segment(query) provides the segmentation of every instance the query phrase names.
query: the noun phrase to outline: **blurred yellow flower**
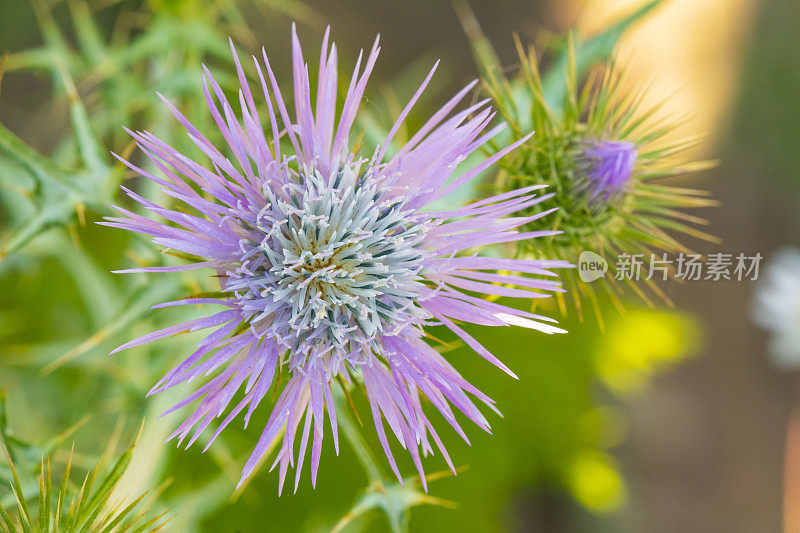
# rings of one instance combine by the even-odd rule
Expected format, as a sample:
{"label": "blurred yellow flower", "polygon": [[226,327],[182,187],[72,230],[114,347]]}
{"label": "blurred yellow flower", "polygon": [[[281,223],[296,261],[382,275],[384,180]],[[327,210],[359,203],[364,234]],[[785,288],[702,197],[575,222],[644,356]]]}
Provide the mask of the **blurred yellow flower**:
{"label": "blurred yellow flower", "polygon": [[683,360],[697,351],[701,337],[701,328],[695,319],[683,313],[638,309],[619,317],[609,325],[607,334],[601,337],[595,355],[595,365],[598,375],[613,392],[626,393],[639,391],[647,385],[652,375],[667,366]]}
{"label": "blurred yellow flower", "polygon": [[569,470],[567,482],[571,492],[577,500],[591,510],[602,512],[608,512],[620,508],[626,501],[627,495],[623,481],[612,459],[607,455],[595,450],[587,450],[575,457]]}

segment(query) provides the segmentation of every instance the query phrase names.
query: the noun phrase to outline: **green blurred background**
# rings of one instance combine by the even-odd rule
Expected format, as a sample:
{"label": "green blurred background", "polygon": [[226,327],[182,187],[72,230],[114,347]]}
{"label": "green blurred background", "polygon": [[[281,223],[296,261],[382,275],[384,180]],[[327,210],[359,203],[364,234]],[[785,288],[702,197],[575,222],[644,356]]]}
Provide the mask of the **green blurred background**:
{"label": "green blurred background", "polygon": [[[427,504],[411,510],[410,531],[775,531],[781,529],[784,440],[797,377],[773,369],[765,355],[764,340],[747,318],[753,283],[724,281],[664,285],[677,309],[649,310],[633,305],[625,316],[609,310],[605,333],[591,320],[565,319],[568,335],[556,337],[473,328],[471,332],[520,376],[516,382],[458,345],[447,356],[464,375],[496,400],[504,416],[492,418],[493,436],[469,430],[470,448],[449,434],[445,442],[461,474],[431,482],[431,496],[454,502],[454,510]],[[134,493],[171,478],[157,505],[177,513],[167,531],[326,531],[336,524],[355,503],[367,483],[351,450],[344,443],[338,459],[329,445],[324,450],[316,491],[304,472],[299,493],[277,497],[277,476],[260,470],[245,490],[232,496],[240,468],[260,428],[232,425],[206,454],[161,444],[179,417],[155,418],[179,396],[143,398],[161,369],[181,356],[184,344],[165,342],[108,358],[110,348],[177,317],[168,312],[125,314],[168,298],[169,283],[107,274],[152,251],[117,231],[93,225],[103,215],[89,207],[83,223],[49,230],[0,263],[0,386],[6,390],[9,432],[31,442],[43,442],[90,415],[66,442],[74,442],[80,468],[89,467],[118,427],[128,441],[146,416],[144,434],[122,488]],[[444,60],[427,96],[414,111],[418,121],[478,73],[451,2],[235,0],[195,2],[172,0],[38,2],[0,0],[0,52],[9,53],[0,91],[0,122],[32,147],[66,168],[77,167],[75,125],[60,68],[70,73],[102,150],[104,176],[122,172],[106,153],[130,148],[120,126],[145,128],[183,143],[153,93],[158,89],[199,117],[199,61],[207,61],[223,83],[233,83],[225,38],[232,34],[242,52],[254,52],[264,44],[278,71],[288,73],[290,20],[296,20],[309,57],[330,23],[344,71],[379,32],[384,46],[367,93],[365,130],[384,128],[436,58]],[[783,243],[798,244],[800,108],[800,3],[795,0],[673,0],[660,8],[623,37],[619,54],[634,76],[653,79],[650,102],[670,96],[667,112],[693,115],[679,135],[708,134],[696,156],[720,159],[719,167],[685,183],[712,191],[722,206],[704,213],[723,245],[692,244],[701,252],[768,253]],[[618,0],[472,1],[470,5],[505,65],[515,65],[512,31],[534,43],[575,26],[590,35],[638,2]],[[32,211],[28,197],[33,185],[25,170],[0,158],[0,237],[12,236]],[[380,512],[371,512],[347,524],[345,531],[380,531],[389,527]],[[54,66],[51,55],[31,53],[45,46],[60,46],[62,63]],[[438,455],[425,462],[428,473],[447,468]],[[157,35],[136,58],[134,43]],[[360,415],[369,411],[362,395],[354,397]],[[366,439],[378,451],[377,440],[366,422]],[[413,472],[410,460],[401,464],[402,472]],[[96,23],[96,40],[85,26]]]}

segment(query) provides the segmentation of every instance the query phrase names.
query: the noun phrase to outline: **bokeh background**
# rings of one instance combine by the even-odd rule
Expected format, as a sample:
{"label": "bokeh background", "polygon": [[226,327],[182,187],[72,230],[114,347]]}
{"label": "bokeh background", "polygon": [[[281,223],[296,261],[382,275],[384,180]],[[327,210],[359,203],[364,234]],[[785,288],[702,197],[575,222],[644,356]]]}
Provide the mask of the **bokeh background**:
{"label": "bokeh background", "polygon": [[[594,320],[565,319],[569,335],[554,338],[524,333],[473,332],[520,375],[518,383],[457,346],[450,354],[456,366],[497,401],[505,417],[493,419],[493,436],[471,432],[471,448],[449,437],[451,455],[464,472],[432,482],[430,495],[455,503],[454,509],[429,504],[412,509],[410,531],[779,531],[784,519],[785,440],[797,389],[797,374],[774,367],[766,354],[764,335],[749,321],[754,282],[695,282],[664,285],[675,309],[647,309],[634,302],[625,316],[610,310],[604,333]],[[138,492],[168,478],[172,480],[156,505],[175,509],[168,531],[326,531],[340,521],[367,483],[351,450],[344,444],[339,457],[325,450],[316,491],[304,474],[299,493],[276,497],[277,476],[261,471],[244,491],[232,495],[240,466],[258,430],[231,427],[207,454],[160,444],[178,418],[155,418],[174,398],[142,398],[158,370],[181,354],[176,344],[107,357],[108,350],[152,326],[150,315],[129,317],[124,312],[165,292],[146,280],[122,281],[106,272],[147,251],[119,232],[91,224],[102,215],[88,208],[86,222],[48,231],[0,262],[0,387],[6,391],[8,431],[31,442],[44,442],[89,416],[66,442],[75,442],[80,467],[90,466],[112,434],[130,440],[146,415],[143,436],[122,489]],[[280,72],[287,72],[290,21],[296,19],[308,51],[316,46],[329,23],[345,65],[380,32],[384,47],[368,92],[369,130],[387,122],[436,58],[444,60],[427,96],[414,112],[421,117],[479,72],[452,4],[445,1],[206,1],[152,0],[42,2],[0,0],[0,52],[9,53],[0,89],[0,122],[29,145],[70,168],[76,165],[73,121],[64,84],[45,57],[25,53],[52,42],[52,24],[62,29],[67,69],[103,148],[125,151],[122,124],[174,135],[153,93],[156,89],[189,105],[198,104],[199,60],[206,60],[219,72],[232,72],[224,38],[232,33],[242,51],[252,52],[265,45]],[[687,179],[685,184],[712,191],[722,205],[702,213],[723,244],[691,243],[699,251],[769,255],[779,245],[800,244],[800,164],[796,147],[800,140],[800,3],[795,0],[671,0],[623,35],[617,54],[634,79],[651,79],[648,102],[666,100],[665,114],[691,115],[675,136],[705,135],[694,157],[719,159],[718,168]],[[513,31],[525,41],[540,42],[575,27],[582,36],[597,32],[641,2],[630,0],[474,1],[469,3],[504,64],[514,69]],[[0,236],[11,236],[27,216],[25,171],[6,164],[0,173]],[[141,34],[186,35],[165,40],[130,68],[116,68],[107,50],[127,50]],[[345,531],[380,531],[389,527],[380,512],[373,511],[346,524]],[[87,40],[80,21],[96,22],[99,41]],[[429,473],[446,468],[436,456],[425,463]],[[354,398],[361,414],[368,412],[363,398]],[[110,172],[121,172],[104,153]],[[367,442],[377,443],[366,424]]]}

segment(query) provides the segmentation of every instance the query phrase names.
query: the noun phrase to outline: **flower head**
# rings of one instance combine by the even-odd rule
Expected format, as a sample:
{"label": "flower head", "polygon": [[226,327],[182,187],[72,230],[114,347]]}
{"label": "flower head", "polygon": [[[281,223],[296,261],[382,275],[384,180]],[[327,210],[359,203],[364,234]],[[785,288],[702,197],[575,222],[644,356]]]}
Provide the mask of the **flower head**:
{"label": "flower head", "polygon": [[[664,142],[664,137],[676,127],[670,120],[654,120],[657,109],[641,109],[643,91],[630,93],[623,88],[622,77],[613,64],[603,64],[579,78],[574,49],[571,45],[562,57],[566,72],[561,69],[562,61],[557,60],[545,79],[539,68],[536,51],[525,52],[519,42],[521,71],[507,80],[492,55],[479,52],[489,44],[480,33],[473,35],[486,78],[485,87],[512,131],[512,140],[520,140],[532,129],[537,133],[498,163],[503,170],[496,175],[494,186],[499,193],[536,184],[548,186],[555,194],[552,200],[526,209],[523,214],[534,215],[556,204],[559,208],[553,225],[564,232],[549,239],[516,243],[519,257],[554,257],[575,261],[584,250],[603,255],[611,267],[605,278],[591,284],[581,282],[575,274],[565,276],[575,309],[582,315],[582,299],[591,304],[600,320],[599,294],[607,295],[619,308],[624,284],[616,282],[616,258],[623,254],[648,256],[655,249],[671,252],[690,252],[679,240],[682,234],[710,241],[717,239],[697,229],[705,220],[685,213],[680,209],[716,205],[705,192],[658,183],[662,179],[708,168],[708,162],[686,164],[674,161],[674,156],[694,145],[693,141]],[[643,284],[657,296],[667,300],[653,280],[642,280]],[[543,220],[537,219],[523,226],[528,231],[543,230]],[[631,281],[630,288],[649,303],[648,292]],[[553,90],[564,86],[564,95]]]}
{"label": "flower head", "polygon": [[298,180],[291,179],[279,186],[269,183],[261,186],[267,204],[257,213],[253,238],[242,240],[236,267],[225,280],[224,291],[236,293],[246,321],[257,336],[278,339],[292,354],[291,366],[300,366],[310,357],[322,357],[329,351],[344,355],[353,341],[373,351],[382,351],[381,336],[397,334],[406,327],[431,317],[413,303],[424,288],[419,281],[422,268],[429,254],[423,247],[428,228],[423,218],[404,206],[406,199],[401,196],[382,197],[381,178],[372,176],[363,163],[347,163],[326,179],[314,169],[305,169]]}
{"label": "flower head", "polygon": [[[492,400],[468,382],[425,339],[425,327],[443,323],[485,359],[511,374],[510,370],[456,323],[461,322],[491,326],[521,326],[549,333],[562,332],[551,319],[481,298],[485,295],[538,299],[561,289],[550,268],[570,266],[562,261],[519,260],[479,256],[472,251],[481,246],[553,235],[554,231],[521,232],[517,229],[545,215],[508,216],[544,201],[537,185],[513,190],[448,211],[433,211],[426,206],[460,188],[528,138],[521,140],[454,178],[455,166],[502,129],[484,131],[494,115],[483,102],[450,115],[475,82],[464,88],[440,109],[391,158],[386,155],[391,141],[433,74],[433,69],[400,115],[381,146],[365,157],[350,147],[350,135],[366,85],[379,51],[377,39],[362,69],[360,55],[337,121],[337,50],[324,35],[315,102],[312,102],[308,69],[293,30],[294,119],[290,115],[265,52],[263,57],[266,77],[258,60],[253,58],[265,105],[258,107],[237,58],[236,64],[240,82],[239,116],[207,70],[204,78],[207,106],[228,146],[220,150],[166,102],[208,162],[195,161],[147,132],[130,132],[139,147],[160,173],[155,175],[123,160],[134,171],[157,184],[182,205],[167,209],[127,189],[130,198],[165,221],[156,221],[118,206],[122,215],[105,224],[149,235],[154,243],[180,252],[196,261],[188,265],[148,267],[123,271],[165,272],[212,268],[219,282],[219,291],[163,304],[167,306],[201,303],[222,305],[221,311],[145,335],[118,348],[125,349],[182,332],[213,328],[193,352],[157,383],[150,393],[160,392],[216,371],[216,375],[172,409],[199,402],[172,436],[192,442],[219,416],[211,441],[246,407],[245,425],[272,386],[278,388],[279,396],[241,476],[247,478],[270,445],[284,432],[274,465],[280,464],[280,485],[297,456],[297,482],[310,438],[313,482],[317,474],[326,414],[338,450],[336,410],[331,380],[353,376],[366,389],[380,441],[395,473],[400,477],[385,434],[384,419],[423,475],[419,452],[433,452],[433,444],[450,460],[420,401],[425,396],[465,440],[466,436],[453,413],[453,406],[486,431],[490,427],[474,400],[493,408]],[[289,375],[279,389],[276,372]],[[297,433],[302,434],[297,455],[294,450]]]}

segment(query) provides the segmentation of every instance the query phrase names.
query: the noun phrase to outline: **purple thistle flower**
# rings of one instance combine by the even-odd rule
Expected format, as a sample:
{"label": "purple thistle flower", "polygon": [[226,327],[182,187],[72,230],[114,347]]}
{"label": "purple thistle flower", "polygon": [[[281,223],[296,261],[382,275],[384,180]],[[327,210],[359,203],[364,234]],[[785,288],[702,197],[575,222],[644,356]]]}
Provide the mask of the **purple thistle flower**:
{"label": "purple thistle flower", "polygon": [[636,147],[633,143],[622,141],[599,141],[584,151],[584,155],[588,169],[588,187],[592,199],[600,198],[605,201],[617,193],[622,191],[630,180],[633,173],[637,155]]}
{"label": "purple thistle flower", "polygon": [[[494,115],[483,101],[447,118],[476,82],[470,83],[434,114],[392,158],[386,157],[387,147],[430,80],[435,66],[397,119],[382,145],[367,159],[351,152],[347,141],[379,50],[377,38],[362,70],[360,54],[337,122],[337,51],[324,35],[315,103],[313,109],[308,69],[293,27],[294,117],[293,122],[264,51],[266,78],[257,58],[253,57],[266,107],[259,108],[233,50],[241,88],[239,95],[240,119],[207,69],[203,80],[208,107],[233,157],[229,159],[168,102],[162,98],[212,165],[198,163],[146,132],[130,132],[140,149],[160,172],[156,176],[119,158],[126,166],[157,184],[187,208],[166,209],[125,188],[127,195],[166,222],[158,222],[116,206],[123,216],[109,219],[108,225],[149,235],[156,244],[203,259],[184,266],[137,268],[119,272],[167,272],[214,268],[222,286],[218,298],[203,296],[165,303],[157,307],[203,303],[222,305],[221,311],[151,333],[118,347],[114,352],[184,332],[212,328],[193,353],[165,375],[150,391],[150,395],[217,371],[217,375],[168,411],[199,402],[170,438],[189,439],[187,448],[214,419],[226,413],[208,444],[244,409],[244,426],[275,381],[276,371],[289,375],[242,474],[240,484],[252,473],[262,455],[286,428],[273,468],[280,463],[280,488],[295,457],[295,439],[300,432],[295,491],[310,438],[312,484],[317,476],[326,413],[338,453],[337,422],[331,383],[337,375],[347,379],[351,370],[365,386],[378,435],[393,471],[400,478],[384,429],[384,419],[402,446],[409,451],[424,483],[420,454],[433,453],[432,440],[452,469],[447,453],[420,403],[423,394],[466,441],[467,437],[454,416],[453,406],[486,431],[490,426],[472,398],[495,410],[492,400],[468,382],[424,339],[424,326],[443,323],[483,357],[514,377],[509,369],[455,322],[500,326],[516,325],[549,333],[564,332],[551,319],[483,299],[483,295],[536,299],[562,289],[549,269],[570,266],[567,262],[520,260],[463,254],[476,247],[552,235],[555,231],[520,232],[516,229],[547,213],[524,217],[508,216],[545,200],[536,185],[508,192],[449,211],[432,212],[423,208],[467,183],[528,138],[524,138],[451,180],[455,166],[501,130],[501,126],[484,132]],[[283,153],[279,139],[283,128],[293,154]],[[229,409],[236,395],[244,396]],[[267,124],[273,142],[264,133]]]}

